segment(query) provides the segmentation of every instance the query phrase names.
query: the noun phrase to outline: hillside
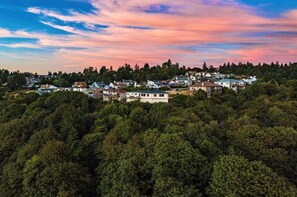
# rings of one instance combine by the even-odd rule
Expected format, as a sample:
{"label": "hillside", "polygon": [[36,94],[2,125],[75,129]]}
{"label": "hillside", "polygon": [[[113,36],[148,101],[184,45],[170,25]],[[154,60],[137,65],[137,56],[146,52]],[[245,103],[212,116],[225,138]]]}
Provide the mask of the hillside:
{"label": "hillside", "polygon": [[15,98],[10,98],[0,101],[0,171],[1,175],[0,196],[199,196],[296,196],[297,159],[297,80],[288,80],[279,85],[274,82],[261,82],[254,84],[238,94],[229,91],[208,99],[200,92],[192,96],[176,95],[169,104],[150,104],[134,102],[129,104],[116,102],[108,103],[91,99],[81,93],[69,92],[60,92],[47,96],[39,96],[34,93],[22,94]]}

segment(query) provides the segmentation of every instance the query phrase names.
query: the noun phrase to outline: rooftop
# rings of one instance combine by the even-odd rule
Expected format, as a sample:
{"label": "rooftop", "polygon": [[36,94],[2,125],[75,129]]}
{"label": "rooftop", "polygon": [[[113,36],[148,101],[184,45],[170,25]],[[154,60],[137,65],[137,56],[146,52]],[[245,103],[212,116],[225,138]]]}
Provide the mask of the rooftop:
{"label": "rooftop", "polygon": [[125,93],[128,91],[121,89],[107,89],[102,91],[104,92],[117,93]]}
{"label": "rooftop", "polygon": [[217,81],[219,83],[243,83],[244,81],[236,79],[228,79],[227,78]]}
{"label": "rooftop", "polygon": [[208,81],[204,81],[206,82],[200,82],[193,85],[190,87],[221,87],[221,86]]}
{"label": "rooftop", "polygon": [[73,87],[78,88],[87,88],[87,84],[84,82],[75,82],[73,86]]}
{"label": "rooftop", "polygon": [[138,90],[134,91],[130,91],[134,93],[135,92],[136,93],[151,94],[168,94],[164,91],[158,90]]}
{"label": "rooftop", "polygon": [[40,87],[40,89],[57,89],[57,87],[49,84],[41,84]]}

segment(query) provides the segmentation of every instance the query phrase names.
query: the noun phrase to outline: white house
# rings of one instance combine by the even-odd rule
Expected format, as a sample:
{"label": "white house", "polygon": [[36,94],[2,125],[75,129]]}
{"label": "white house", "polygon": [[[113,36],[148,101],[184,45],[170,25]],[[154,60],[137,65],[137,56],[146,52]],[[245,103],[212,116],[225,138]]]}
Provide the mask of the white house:
{"label": "white house", "polygon": [[154,89],[158,89],[164,86],[163,85],[163,84],[159,82],[153,81],[148,80],[146,86],[147,88]]}
{"label": "white house", "polygon": [[115,89],[119,89],[121,87],[119,83],[115,82],[111,83],[109,85],[110,88]]}
{"label": "white house", "polygon": [[91,86],[90,84],[90,88],[99,88],[104,89],[106,85],[106,84],[103,83],[105,82],[94,82]]}
{"label": "white house", "polygon": [[181,76],[176,76],[171,80],[171,84],[178,85],[184,85],[189,86],[193,84],[191,83],[193,83],[191,78],[189,76],[183,75],[179,75]]}
{"label": "white house", "polygon": [[234,85],[245,85],[245,82],[243,80],[231,79],[221,79],[223,80],[216,81],[215,84],[217,84],[227,88],[231,89],[231,86]]}
{"label": "white house", "polygon": [[231,89],[236,92],[238,92],[240,90],[245,89],[246,84],[247,83],[242,80],[232,79],[224,79],[220,80],[214,83],[220,85],[229,89]]}
{"label": "white house", "polygon": [[36,84],[40,84],[41,83],[41,79],[40,78],[36,78],[33,76],[29,77],[26,77],[27,83],[27,85],[34,84],[32,85]]}
{"label": "white house", "polygon": [[39,87],[41,88],[38,88],[37,93],[41,95],[43,94],[52,93],[58,90],[59,89],[55,86],[48,84],[43,84]]}
{"label": "white house", "polygon": [[126,95],[127,102],[138,101],[145,103],[158,103],[162,102],[167,103],[169,102],[169,97],[168,93],[167,93],[163,91],[159,91],[153,90],[155,91],[141,91],[127,92]]}
{"label": "white house", "polygon": [[72,88],[66,87],[67,88],[63,87],[64,88],[61,87],[57,89],[59,90],[57,91],[68,91],[68,92],[72,91]]}
{"label": "white house", "polygon": [[135,81],[131,80],[123,80],[122,84],[123,84],[124,87],[133,87],[135,83]]}
{"label": "white house", "polygon": [[88,87],[86,83],[84,82],[75,82],[73,86],[72,87],[72,91],[82,92],[86,91]]}
{"label": "white house", "polygon": [[256,82],[257,81],[257,77],[256,76],[252,76],[248,78],[243,78],[242,80],[246,83],[250,85]]}

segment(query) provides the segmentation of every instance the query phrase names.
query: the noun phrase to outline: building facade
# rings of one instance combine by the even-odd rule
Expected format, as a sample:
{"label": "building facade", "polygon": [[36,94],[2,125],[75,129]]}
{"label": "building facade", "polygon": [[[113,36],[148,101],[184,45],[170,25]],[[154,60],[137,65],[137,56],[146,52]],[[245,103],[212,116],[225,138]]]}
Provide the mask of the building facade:
{"label": "building facade", "polygon": [[106,89],[108,90],[103,90],[103,101],[110,102],[115,100],[120,101],[124,101],[122,102],[126,101],[126,92],[125,90],[117,89]]}
{"label": "building facade", "polygon": [[39,87],[41,88],[38,88],[37,93],[41,95],[43,94],[47,94],[52,93],[59,90],[58,89],[56,86],[55,86],[48,84],[43,84]]}
{"label": "building facade", "polygon": [[198,90],[202,90],[206,92],[207,93],[207,97],[210,98],[212,95],[217,94],[222,94],[222,89],[224,88],[220,85],[207,81],[205,82],[200,82],[195,84],[191,86],[190,85],[190,90],[194,92]]}
{"label": "building facade", "polygon": [[127,92],[127,94],[126,96],[127,102],[138,101],[145,103],[159,103],[163,102],[164,103],[168,103],[169,101],[169,97],[168,93],[167,93],[163,91],[136,91],[132,92]]}
{"label": "building facade", "polygon": [[75,82],[73,86],[72,85],[72,90],[75,91],[82,92],[86,91],[88,87],[86,83],[84,82]]}
{"label": "building facade", "polygon": [[232,79],[224,79],[220,80],[214,83],[220,85],[229,89],[231,89],[237,93],[239,91],[245,89],[246,84],[247,83],[242,80]]}

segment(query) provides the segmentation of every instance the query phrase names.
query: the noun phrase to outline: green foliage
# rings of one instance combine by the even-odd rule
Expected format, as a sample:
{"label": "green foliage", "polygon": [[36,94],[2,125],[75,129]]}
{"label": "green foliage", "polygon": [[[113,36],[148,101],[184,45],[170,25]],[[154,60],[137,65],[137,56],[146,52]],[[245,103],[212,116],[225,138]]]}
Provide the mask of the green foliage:
{"label": "green foliage", "polygon": [[64,79],[57,79],[53,80],[53,85],[57,86],[58,87],[71,87],[71,86],[70,82],[69,82]]}
{"label": "green foliage", "polygon": [[261,163],[256,161],[250,162],[243,157],[231,156],[222,156],[218,161],[214,163],[214,168],[211,181],[210,188],[210,194],[213,196],[290,196],[294,197],[297,193],[297,189],[283,178],[279,176],[269,168]]}
{"label": "green foliage", "polygon": [[8,76],[7,81],[7,85],[11,90],[15,90],[19,89],[24,85],[25,85],[27,81],[26,82],[26,78],[25,75],[18,72],[17,72],[15,73],[14,73]]}
{"label": "green foliage", "polygon": [[67,160],[67,150],[65,144],[61,141],[48,141],[42,149],[40,150],[38,156],[39,154],[40,161],[46,164],[52,164],[62,162]]}
{"label": "green foliage", "polygon": [[[258,83],[248,86],[247,89],[237,94],[227,91],[210,99],[206,98],[205,93],[198,91],[192,96],[175,95],[169,104],[164,103],[152,104],[135,102],[131,103],[107,103],[89,98],[82,93],[74,92],[58,92],[50,95],[40,96],[34,93],[20,93],[14,97],[7,95],[0,100],[0,196],[58,196],[62,197],[73,196],[233,196],[296,196],[297,158],[297,126],[296,77],[289,73],[295,71],[296,64],[281,67],[281,65],[272,67],[273,72],[269,72],[267,66],[248,67],[226,65],[221,71],[248,74],[254,74],[262,77]],[[139,81],[149,79],[161,78],[165,79],[177,74],[182,74],[187,70],[169,61],[160,66],[152,67],[146,65],[142,68],[136,67],[132,69],[128,64],[116,71],[104,67],[98,71],[93,68],[86,69],[83,73],[60,74],[54,73],[55,79],[70,83],[84,79],[89,83],[100,80],[107,82],[124,78],[131,78]],[[10,76],[17,74],[0,70],[0,78],[5,84]],[[205,65],[204,70],[210,71],[215,69]],[[290,80],[286,80],[284,76],[289,76]],[[271,77],[277,77],[273,82]]]}
{"label": "green foliage", "polygon": [[189,196],[195,196],[200,195],[199,188],[205,183],[208,178],[208,172],[209,166],[205,157],[200,154],[199,150],[195,150],[190,144],[190,143],[184,140],[177,134],[162,134],[156,144],[155,148],[154,163],[153,176],[155,180],[155,195],[160,196],[184,195]]}
{"label": "green foliage", "polygon": [[26,108],[26,106],[22,104],[19,104],[13,103],[11,104],[6,106],[2,109],[0,113],[1,113],[1,117],[0,122],[6,122],[12,119],[21,118],[22,114],[25,112]]}
{"label": "green foliage", "polygon": [[229,74],[231,73],[237,75],[258,76],[256,77],[260,79],[267,82],[273,80],[278,82],[279,83],[283,83],[287,81],[289,79],[296,79],[297,73],[297,63],[283,64],[279,64],[278,62],[269,64],[265,63],[263,64],[253,65],[252,63],[246,62],[248,63],[241,63],[237,64],[231,63],[225,64],[219,68],[219,71],[225,73]]}
{"label": "green foliage", "polygon": [[[70,194],[74,194],[74,196],[78,196],[87,195],[86,192],[88,192],[88,186],[91,182],[90,176],[85,169],[78,164],[70,162],[58,162],[51,165],[46,165],[40,160],[38,156],[34,156],[32,159],[27,162],[24,168],[23,175],[23,185],[25,193],[25,196],[54,196]],[[84,193],[81,193],[83,189]]]}
{"label": "green foliage", "polygon": [[238,154],[242,154],[248,158],[254,160],[259,160],[264,162],[268,166],[273,169],[280,174],[289,178],[293,181],[297,181],[293,178],[297,176],[296,171],[296,165],[290,162],[291,161],[295,160],[296,154],[294,150],[297,150],[297,131],[291,128],[277,127],[262,129],[258,126],[254,125],[249,125],[242,128],[234,132],[228,132],[228,136],[232,142],[233,148]]}
{"label": "green foliage", "polygon": [[195,91],[194,95],[195,99],[200,100],[206,100],[207,99],[207,95],[205,91],[201,90],[197,90],[199,91]]}
{"label": "green foliage", "polygon": [[24,104],[28,105],[32,103],[38,99],[39,97],[40,96],[36,93],[25,93],[27,94],[23,94],[20,99],[21,104],[22,103],[26,103]]}
{"label": "green foliage", "polygon": [[2,83],[2,84],[7,82],[8,76],[9,78],[10,72],[8,70],[0,69],[0,79]]}
{"label": "green foliage", "polygon": [[8,197],[21,196],[22,194],[22,183],[21,185],[22,180],[21,173],[22,175],[21,167],[19,164],[11,162],[12,163],[7,163],[7,164],[3,166],[1,175],[0,194],[2,196],[10,196]]}
{"label": "green foliage", "polygon": [[20,147],[25,144],[32,134],[29,129],[28,129],[26,124],[23,120],[19,119],[14,119],[11,121],[0,125],[0,161],[1,163],[14,154],[16,150]]}

